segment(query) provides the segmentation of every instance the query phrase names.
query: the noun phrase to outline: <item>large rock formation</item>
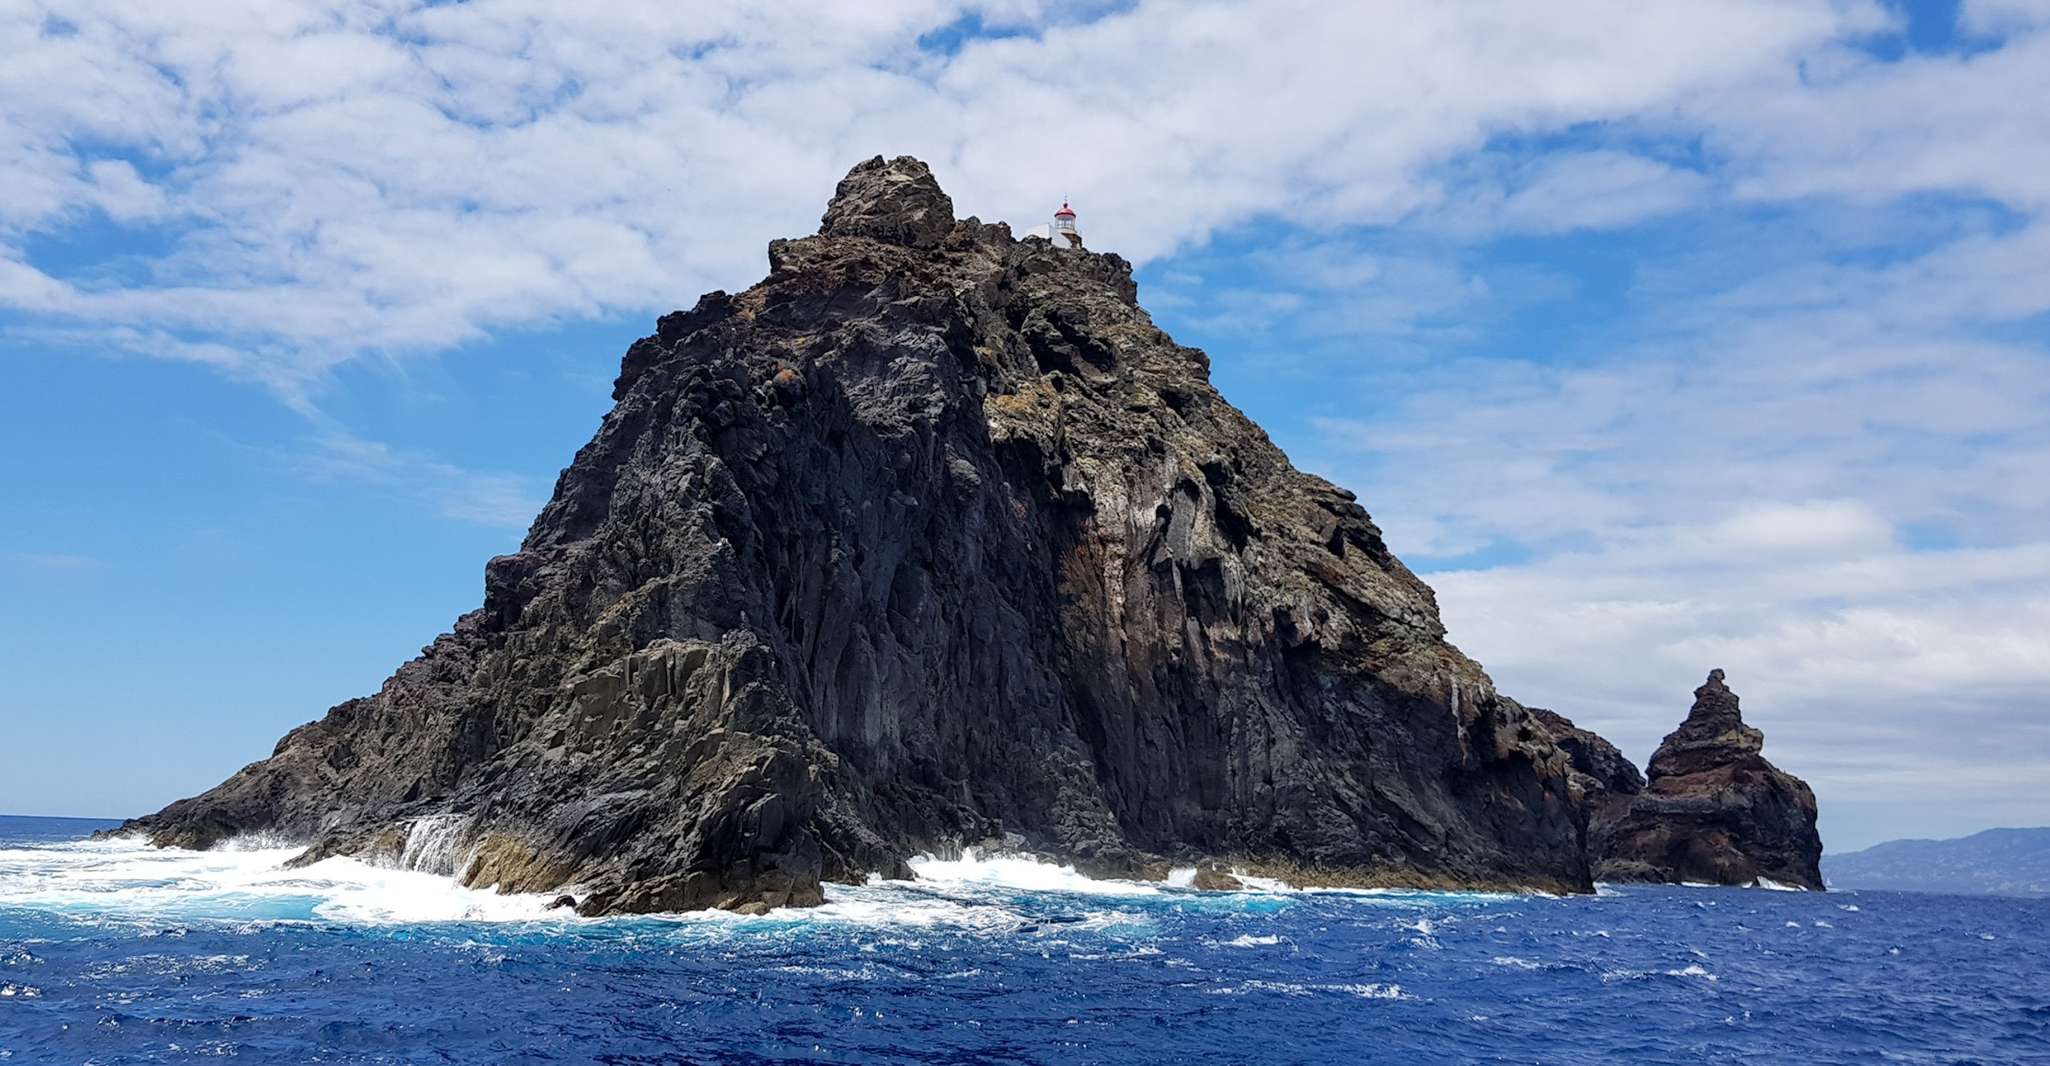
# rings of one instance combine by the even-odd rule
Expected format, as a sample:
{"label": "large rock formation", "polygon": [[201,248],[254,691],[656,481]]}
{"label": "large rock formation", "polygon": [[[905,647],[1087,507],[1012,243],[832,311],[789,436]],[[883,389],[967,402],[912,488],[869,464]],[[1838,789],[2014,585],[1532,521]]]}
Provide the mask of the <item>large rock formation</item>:
{"label": "large rock formation", "polygon": [[519,551],[486,567],[484,602],[370,696],[341,704],[220,786],[134,823],[161,844],[204,846],[258,830],[305,841],[305,860],[352,853],[518,890],[571,889],[584,913],[813,903],[824,881],[907,875],[908,856],[993,839],[1123,875],[1224,862],[1299,882],[1587,890],[1585,787],[1551,734],[1445,640],[1433,594],[1392,555],[1353,495],[1294,469],[1260,430],[1214,392],[1203,352],[1175,345],[1137,305],[1128,263],[954,217],[951,203],[918,160],[873,158],[842,181],[816,236],[770,244],[770,276],[742,294],[711,293],[626,352],[609,415],[562,476]]}
{"label": "large rock formation", "polygon": [[1742,721],[1738,697],[1724,684],[1724,672],[1717,668],[1695,692],[1695,701],[1684,723],[1664,739],[1650,762],[1647,786],[1633,795],[1615,791],[1594,805],[1588,844],[1598,880],[1748,885],[1764,881],[1822,890],[1816,797],[1803,781],[1776,768],[1762,756],[1763,733]]}

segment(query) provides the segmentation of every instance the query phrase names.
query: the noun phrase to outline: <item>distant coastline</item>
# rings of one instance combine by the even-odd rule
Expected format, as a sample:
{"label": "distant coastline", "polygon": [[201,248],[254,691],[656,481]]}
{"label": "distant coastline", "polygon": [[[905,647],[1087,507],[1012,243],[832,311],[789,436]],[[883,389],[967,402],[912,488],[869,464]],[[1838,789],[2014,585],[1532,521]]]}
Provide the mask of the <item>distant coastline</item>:
{"label": "distant coastline", "polygon": [[1988,895],[2035,899],[2050,898],[2050,827],[1994,828],[1959,838],[1894,840],[1853,852],[1823,857],[1823,873],[1832,888],[1909,891],[1961,895]]}

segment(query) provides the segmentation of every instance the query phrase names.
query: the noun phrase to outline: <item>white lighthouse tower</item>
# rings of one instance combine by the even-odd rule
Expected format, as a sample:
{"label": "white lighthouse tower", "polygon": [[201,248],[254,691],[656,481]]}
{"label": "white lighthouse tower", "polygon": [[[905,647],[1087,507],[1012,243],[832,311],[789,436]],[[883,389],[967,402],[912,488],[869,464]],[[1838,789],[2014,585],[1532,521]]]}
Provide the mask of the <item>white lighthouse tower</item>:
{"label": "white lighthouse tower", "polygon": [[1052,232],[1065,238],[1073,248],[1082,248],[1082,240],[1076,225],[1076,214],[1065,200],[1053,217]]}

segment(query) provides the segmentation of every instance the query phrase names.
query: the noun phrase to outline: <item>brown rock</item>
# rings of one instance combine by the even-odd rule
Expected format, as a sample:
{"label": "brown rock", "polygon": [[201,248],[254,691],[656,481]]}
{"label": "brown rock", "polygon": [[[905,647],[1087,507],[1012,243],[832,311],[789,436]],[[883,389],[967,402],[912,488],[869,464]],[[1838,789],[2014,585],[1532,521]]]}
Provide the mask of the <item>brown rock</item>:
{"label": "brown rock", "polygon": [[1819,867],[1822,845],[1816,829],[1817,805],[1811,789],[1801,780],[1776,768],[1762,756],[1763,733],[1743,723],[1737,696],[1725,686],[1723,670],[1716,669],[1698,690],[1686,721],[1664,740],[1651,760],[1647,787],[1639,794],[1597,807],[1588,843],[1598,880],[1751,885],[1762,879],[1819,890],[1824,887]]}

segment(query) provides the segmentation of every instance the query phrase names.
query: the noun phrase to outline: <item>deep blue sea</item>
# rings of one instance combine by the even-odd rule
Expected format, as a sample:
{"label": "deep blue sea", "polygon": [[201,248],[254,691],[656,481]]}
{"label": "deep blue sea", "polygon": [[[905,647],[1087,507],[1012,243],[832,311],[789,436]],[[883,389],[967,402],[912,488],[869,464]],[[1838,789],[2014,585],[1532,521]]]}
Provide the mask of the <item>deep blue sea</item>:
{"label": "deep blue sea", "polygon": [[753,918],[724,915],[588,920],[545,911],[543,899],[465,890],[440,877],[334,860],[296,872],[279,869],[284,850],[180,852],[80,839],[106,822],[0,817],[0,1062],[15,1063],[179,1063],[229,1057],[248,1063],[1396,1063],[2050,1063],[2050,903],[1913,894],[1628,887],[1579,898],[1438,893],[1201,892],[1157,884],[1088,881],[1058,867],[1017,857],[922,863],[919,883],[830,889],[826,907]]}

